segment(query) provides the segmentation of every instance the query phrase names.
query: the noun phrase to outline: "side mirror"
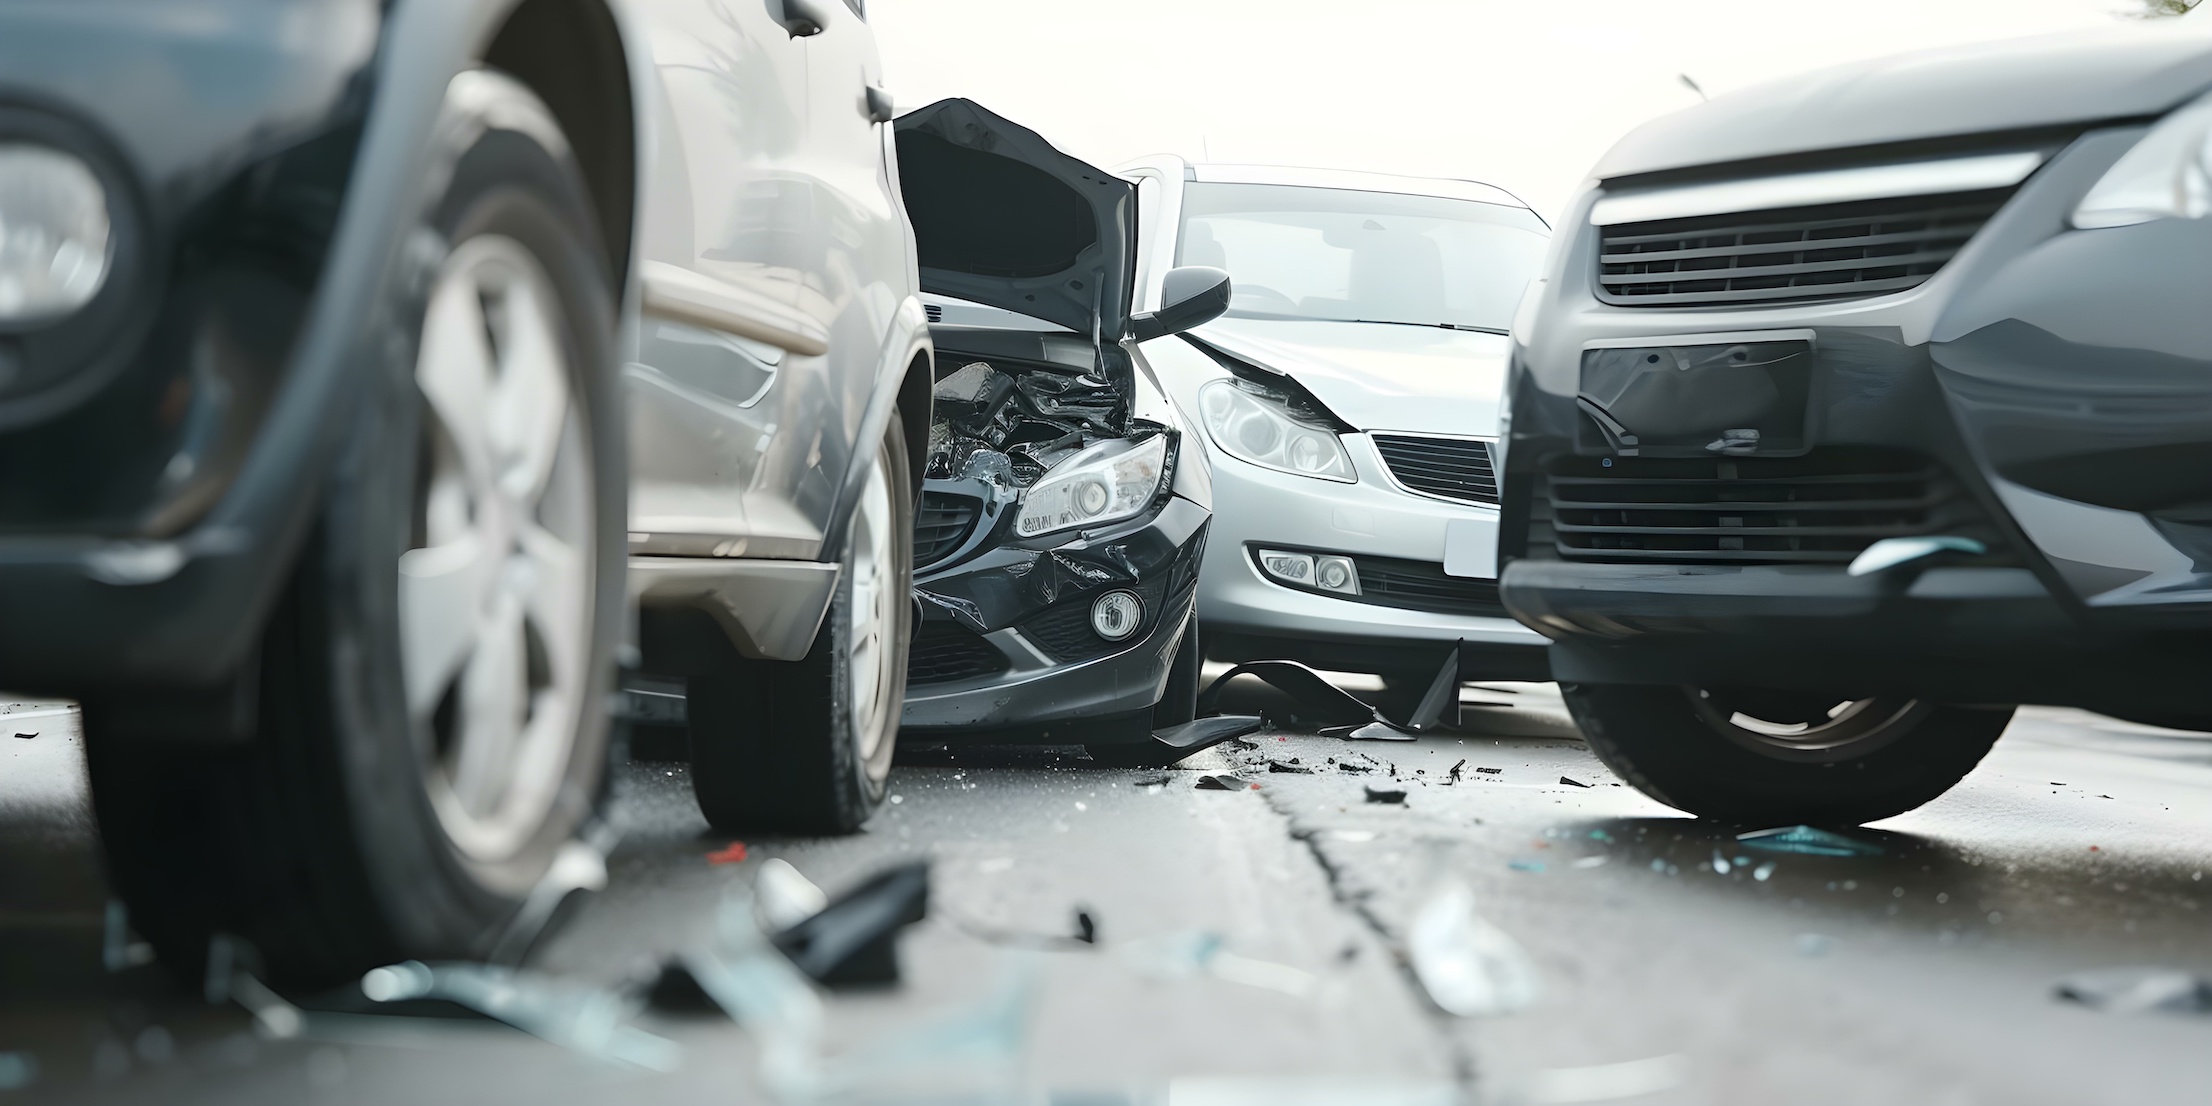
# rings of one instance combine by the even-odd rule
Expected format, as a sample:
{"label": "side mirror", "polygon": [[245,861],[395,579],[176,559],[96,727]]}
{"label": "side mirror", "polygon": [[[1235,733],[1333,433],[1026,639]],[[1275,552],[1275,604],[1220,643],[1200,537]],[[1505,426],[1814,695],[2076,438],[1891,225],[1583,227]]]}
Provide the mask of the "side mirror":
{"label": "side mirror", "polygon": [[1188,330],[1217,318],[1227,310],[1231,296],[1231,278],[1225,270],[1204,266],[1184,266],[1168,271],[1163,280],[1162,306],[1158,311],[1138,314],[1131,319],[1132,336],[1139,342]]}

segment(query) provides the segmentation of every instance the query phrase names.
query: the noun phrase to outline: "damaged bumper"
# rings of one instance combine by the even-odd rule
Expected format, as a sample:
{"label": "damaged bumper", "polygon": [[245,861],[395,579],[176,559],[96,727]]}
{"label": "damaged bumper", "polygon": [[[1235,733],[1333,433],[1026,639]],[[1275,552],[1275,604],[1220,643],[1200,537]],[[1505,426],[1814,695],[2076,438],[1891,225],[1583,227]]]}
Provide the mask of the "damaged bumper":
{"label": "damaged bumper", "polygon": [[[911,649],[903,732],[909,736],[1020,729],[1032,737],[1071,722],[1110,719],[1149,712],[1162,696],[1177,646],[1192,618],[1197,570],[1210,518],[1208,510],[1182,497],[1171,497],[1154,518],[1048,549],[998,547],[948,569],[919,573],[915,589],[921,615]],[[1109,593],[1133,594],[1142,606],[1137,628],[1121,640],[1108,640],[1094,629],[1093,608]],[[932,480],[924,496],[950,494]]]}

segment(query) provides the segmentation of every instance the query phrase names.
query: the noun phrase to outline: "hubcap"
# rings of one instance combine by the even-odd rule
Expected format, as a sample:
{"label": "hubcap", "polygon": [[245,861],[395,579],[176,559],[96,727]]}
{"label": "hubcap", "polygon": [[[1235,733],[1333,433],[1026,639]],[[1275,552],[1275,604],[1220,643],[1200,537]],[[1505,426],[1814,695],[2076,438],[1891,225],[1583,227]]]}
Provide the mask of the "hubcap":
{"label": "hubcap", "polygon": [[590,657],[595,545],[589,442],[575,408],[557,295],[537,259],[513,239],[487,235],[466,241],[446,260],[431,294],[415,374],[425,405],[411,547],[399,558],[399,626],[407,707],[417,733],[427,736],[423,772],[430,797],[446,833],[463,853],[485,862],[507,858],[532,840],[559,798],[577,737]]}
{"label": "hubcap", "polygon": [[1901,737],[1929,707],[1915,699],[1893,696],[1850,698],[1842,695],[1757,689],[1684,689],[1702,718],[1725,737],[1755,751],[1788,759],[1832,761],[1865,755]]}
{"label": "hubcap", "polygon": [[896,674],[888,661],[896,612],[893,605],[907,601],[895,592],[896,567],[893,561],[893,513],[890,489],[881,464],[873,467],[852,518],[852,582],[846,640],[849,653],[848,711],[852,721],[859,760],[864,764],[871,761],[887,738],[890,684]]}

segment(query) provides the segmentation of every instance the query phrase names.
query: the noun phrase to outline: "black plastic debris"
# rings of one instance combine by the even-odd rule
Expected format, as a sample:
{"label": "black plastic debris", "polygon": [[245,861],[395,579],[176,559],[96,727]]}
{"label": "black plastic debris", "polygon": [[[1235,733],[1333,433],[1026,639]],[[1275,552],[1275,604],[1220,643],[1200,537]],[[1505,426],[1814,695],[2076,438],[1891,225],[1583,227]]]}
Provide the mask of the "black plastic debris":
{"label": "black plastic debris", "polygon": [[1340,762],[1336,766],[1340,772],[1363,774],[1373,772],[1373,768],[1367,765],[1355,764],[1348,762]]}
{"label": "black plastic debris", "polygon": [[1071,931],[1062,934],[1028,932],[997,927],[954,916],[949,919],[955,927],[977,939],[996,946],[1043,951],[1083,951],[1096,947],[1100,942],[1099,925],[1095,909],[1078,906],[1073,913]]}
{"label": "black plastic debris", "polygon": [[820,912],[770,938],[803,973],[829,988],[889,986],[900,981],[895,939],[903,928],[926,918],[930,875],[926,862],[915,862],[884,870],[829,902]]}
{"label": "black plastic debris", "polygon": [[1242,741],[1242,736],[1261,729],[1266,723],[1263,717],[1251,715],[1215,715],[1154,731],[1152,738],[1152,747],[1165,753],[1157,761],[1177,760],[1224,742],[1234,742],[1248,749],[1257,748],[1256,743]]}
{"label": "black plastic debris", "polygon": [[1203,689],[1198,697],[1198,714],[1203,717],[1215,713],[1219,698],[1226,686],[1237,677],[1249,675],[1291,696],[1315,712],[1310,720],[1332,725],[1358,725],[1374,722],[1387,722],[1375,708],[1332,684],[1313,669],[1293,661],[1264,660],[1247,662],[1234,666]]}
{"label": "black plastic debris", "polygon": [[28,740],[37,738],[39,736],[38,732],[19,732],[15,733],[15,738]]}
{"label": "black plastic debris", "polygon": [[1832,857],[1864,857],[1881,855],[1886,851],[1879,845],[1804,825],[1749,832],[1738,835],[1737,840],[1744,847],[1761,851]]}
{"label": "black plastic debris", "polygon": [[2212,1014],[2212,980],[2174,969],[2138,967],[2085,972],[2067,978],[2054,985],[2055,998],[2107,1013],[2126,1014],[2143,1013]]}
{"label": "black plastic debris", "polygon": [[1235,791],[1247,790],[1250,786],[1249,782],[1233,774],[1200,775],[1193,789],[1202,790]]}
{"label": "black plastic debris", "polygon": [[1355,728],[1343,735],[1346,739],[1353,740],[1410,741],[1417,740],[1417,734],[1387,722],[1373,722]]}
{"label": "black plastic debris", "polygon": [[1385,789],[1368,786],[1364,790],[1367,803],[1386,804],[1404,804],[1408,793],[1402,789]]}
{"label": "black plastic debris", "polygon": [[1314,770],[1312,768],[1293,763],[1270,760],[1268,764],[1268,771],[1272,773],[1293,774],[1312,774]]}
{"label": "black plastic debris", "polygon": [[1559,779],[1559,784],[1582,788],[1591,788],[1593,785],[1572,779],[1572,778],[1562,775]]}
{"label": "black plastic debris", "polygon": [[653,1008],[662,1012],[685,1014],[712,1014],[720,1011],[720,1007],[706,991],[688,965],[679,957],[662,964],[656,976],[646,989],[646,1001]]}
{"label": "black plastic debris", "polygon": [[1495,775],[1501,774],[1504,769],[1496,767],[1478,767],[1474,769],[1475,772],[1484,774]]}
{"label": "black plastic debris", "polygon": [[1467,762],[1463,757],[1449,769],[1447,775],[1448,783],[1455,784],[1461,781],[1464,768]]}

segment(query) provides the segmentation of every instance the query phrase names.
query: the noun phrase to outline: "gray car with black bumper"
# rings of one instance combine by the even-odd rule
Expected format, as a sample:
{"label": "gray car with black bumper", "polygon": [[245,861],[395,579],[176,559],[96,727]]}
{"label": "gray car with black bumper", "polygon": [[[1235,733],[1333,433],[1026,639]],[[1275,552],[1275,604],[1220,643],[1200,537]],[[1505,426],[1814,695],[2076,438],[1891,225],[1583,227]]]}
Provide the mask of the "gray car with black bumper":
{"label": "gray car with black bumper", "polygon": [[1194,710],[1199,659],[1192,611],[1212,501],[1205,465],[1136,344],[1216,317],[1228,301],[1227,274],[1198,267],[1178,272],[1159,312],[1132,316],[1130,310],[1135,228],[1134,186],[1053,149],[1044,139],[967,101],[950,100],[902,117],[898,125],[903,192],[915,227],[923,290],[932,294],[938,377],[915,550],[918,628],[911,648],[902,739],[1031,740],[1090,744],[1105,757],[1126,750],[1149,754],[1152,728],[1188,720]]}
{"label": "gray car with black bumper", "polygon": [[1515,615],[1553,639],[1552,667],[1595,750],[1648,795],[1697,814],[1752,822],[1872,820],[1908,810],[1944,792],[1980,760],[2020,702],[2072,704],[2167,724],[2212,725],[2203,615],[2212,599],[2212,327],[2197,301],[2212,269],[2212,229],[2203,200],[2212,42],[2202,26],[2121,31],[1856,65],[1713,101],[1630,134],[1599,165],[1515,325],[1501,548],[1503,597]]}

